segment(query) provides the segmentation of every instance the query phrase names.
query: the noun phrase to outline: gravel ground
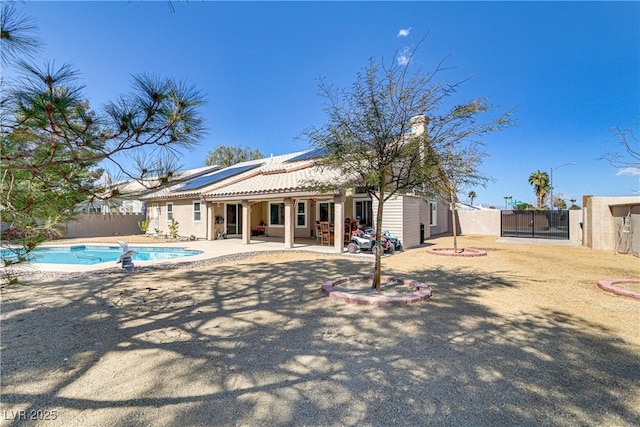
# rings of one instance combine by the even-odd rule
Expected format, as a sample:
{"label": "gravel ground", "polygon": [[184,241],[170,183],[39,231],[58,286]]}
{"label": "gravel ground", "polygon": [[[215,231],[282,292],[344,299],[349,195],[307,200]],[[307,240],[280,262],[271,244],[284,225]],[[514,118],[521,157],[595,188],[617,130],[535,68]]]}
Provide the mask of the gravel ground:
{"label": "gravel ground", "polygon": [[[639,258],[576,247],[498,243],[487,237],[463,236],[460,245],[489,251],[485,258],[451,258],[426,254],[425,246],[384,258],[383,273],[419,280],[432,286],[434,297],[426,303],[397,307],[354,306],[330,300],[319,291],[322,281],[372,272],[370,259],[299,252],[246,254],[174,268],[137,269],[130,273],[115,269],[98,273],[23,277],[25,284],[2,289],[1,322],[2,380],[0,424],[5,425],[99,426],[342,426],[437,425],[448,426],[640,426],[640,301],[605,293],[595,286],[598,279],[640,277]],[[451,246],[451,238],[429,239],[428,245]]]}

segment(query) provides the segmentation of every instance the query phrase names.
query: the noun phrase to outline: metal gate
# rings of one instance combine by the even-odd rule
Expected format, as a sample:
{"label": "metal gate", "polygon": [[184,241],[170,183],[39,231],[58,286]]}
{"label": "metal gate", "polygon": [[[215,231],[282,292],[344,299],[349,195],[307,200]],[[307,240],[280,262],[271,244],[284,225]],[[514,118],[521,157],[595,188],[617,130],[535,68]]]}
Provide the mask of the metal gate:
{"label": "metal gate", "polygon": [[502,211],[501,220],[501,237],[541,238],[548,239],[569,240],[569,210],[542,211],[522,210],[516,210],[512,211]]}

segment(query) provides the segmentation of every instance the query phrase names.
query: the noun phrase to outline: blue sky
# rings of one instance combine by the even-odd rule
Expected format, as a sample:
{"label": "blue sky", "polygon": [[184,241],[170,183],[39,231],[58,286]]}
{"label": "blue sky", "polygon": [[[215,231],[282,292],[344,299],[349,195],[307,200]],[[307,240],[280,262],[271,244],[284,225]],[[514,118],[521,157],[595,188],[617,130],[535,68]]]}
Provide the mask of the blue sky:
{"label": "blue sky", "polygon": [[37,22],[40,37],[47,43],[40,58],[73,65],[80,70],[86,94],[95,108],[129,90],[132,75],[146,72],[192,83],[205,94],[207,102],[203,110],[209,133],[198,149],[184,155],[184,168],[202,167],[207,153],[220,144],[259,148],[266,156],[306,149],[309,143],[299,138],[304,129],[327,122],[318,91],[319,76],[340,87],[349,87],[371,58],[389,63],[400,53],[415,46],[428,33],[409,66],[428,71],[445,56],[450,70],[439,75],[441,80],[451,82],[472,78],[462,86],[455,100],[485,98],[500,111],[515,109],[516,126],[484,138],[489,155],[481,169],[494,180],[485,188],[474,188],[477,203],[504,207],[504,196],[534,204],[536,199],[527,178],[534,170],[553,171],[554,192],[581,203],[583,195],[634,195],[640,190],[640,176],[621,172],[599,158],[606,152],[623,150],[611,129],[640,121],[640,2],[176,2],[150,2],[26,2],[18,5]]}

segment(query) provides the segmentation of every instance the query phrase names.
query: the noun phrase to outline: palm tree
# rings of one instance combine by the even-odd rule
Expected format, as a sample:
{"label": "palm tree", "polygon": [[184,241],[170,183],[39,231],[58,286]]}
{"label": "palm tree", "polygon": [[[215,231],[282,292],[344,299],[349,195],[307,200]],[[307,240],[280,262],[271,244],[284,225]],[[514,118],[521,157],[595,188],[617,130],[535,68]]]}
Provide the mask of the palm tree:
{"label": "palm tree", "polygon": [[474,192],[476,191],[470,191],[468,194],[468,196],[470,200],[470,204],[473,205],[474,200],[477,196],[478,195]]}
{"label": "palm tree", "polygon": [[531,174],[528,181],[534,188],[534,193],[536,197],[537,208],[541,208],[545,206],[546,202],[545,201],[548,193],[550,189],[550,181],[548,173],[537,170]]}
{"label": "palm tree", "polygon": [[571,201],[571,206],[568,208],[571,210],[579,210],[580,208],[580,207],[576,205],[576,203],[577,199],[569,199],[570,203]]}
{"label": "palm tree", "polygon": [[567,204],[565,200],[560,196],[554,196],[553,205],[555,207],[561,210],[565,210],[567,208]]}

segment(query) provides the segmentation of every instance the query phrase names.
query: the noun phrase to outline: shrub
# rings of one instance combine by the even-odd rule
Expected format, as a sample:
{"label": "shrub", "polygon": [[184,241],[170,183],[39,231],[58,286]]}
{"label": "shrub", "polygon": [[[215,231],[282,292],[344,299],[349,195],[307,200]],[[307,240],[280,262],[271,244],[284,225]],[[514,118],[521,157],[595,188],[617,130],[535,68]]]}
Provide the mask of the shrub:
{"label": "shrub", "polygon": [[178,233],[179,223],[174,219],[176,218],[172,218],[171,224],[169,226],[169,234],[172,239],[176,239],[178,237]]}
{"label": "shrub", "polygon": [[139,221],[138,224],[139,227],[142,232],[146,234],[148,230],[150,223],[151,222],[147,219],[141,221]]}

